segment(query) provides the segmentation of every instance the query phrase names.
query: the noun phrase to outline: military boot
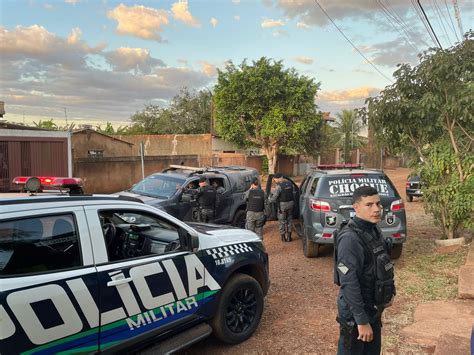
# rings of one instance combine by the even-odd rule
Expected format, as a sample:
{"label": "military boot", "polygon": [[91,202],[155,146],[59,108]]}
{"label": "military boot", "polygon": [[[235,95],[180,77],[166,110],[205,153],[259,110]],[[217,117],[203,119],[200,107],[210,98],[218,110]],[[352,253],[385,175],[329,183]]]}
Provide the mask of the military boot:
{"label": "military boot", "polygon": [[287,241],[290,242],[292,241],[291,234],[291,232],[290,232],[288,233],[287,234]]}
{"label": "military boot", "polygon": [[286,241],[286,239],[285,234],[281,234],[281,241]]}

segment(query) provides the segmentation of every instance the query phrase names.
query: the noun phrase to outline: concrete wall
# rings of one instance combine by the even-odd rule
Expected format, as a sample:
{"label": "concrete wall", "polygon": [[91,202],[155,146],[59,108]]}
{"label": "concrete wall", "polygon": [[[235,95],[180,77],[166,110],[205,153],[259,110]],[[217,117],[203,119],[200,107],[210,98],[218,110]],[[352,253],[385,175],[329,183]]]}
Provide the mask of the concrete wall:
{"label": "concrete wall", "polygon": [[146,156],[173,155],[188,155],[192,154],[203,155],[209,155],[212,151],[212,138],[211,134],[194,134],[192,135],[116,135],[115,137],[134,144],[133,151],[133,155],[139,155],[140,143],[144,141],[145,154]]}
{"label": "concrete wall", "polygon": [[133,156],[133,144],[128,143],[106,135],[98,133],[93,130],[83,130],[79,131],[73,132],[71,142],[72,140],[72,145],[73,159],[81,159],[89,157],[88,152],[90,150],[103,150],[103,157],[112,157]]}
{"label": "concrete wall", "polygon": [[[142,179],[142,173],[140,157],[107,157],[109,158],[80,159],[76,159],[74,163],[75,176],[83,178],[86,193],[113,193],[127,189]],[[178,156],[147,156],[144,160],[144,168],[145,176],[161,171],[173,164],[182,164],[188,166],[210,166],[212,160],[211,156],[183,155]]]}
{"label": "concrete wall", "polygon": [[262,156],[247,156],[243,154],[233,153],[220,153],[213,155],[213,160],[212,162],[214,166],[225,166],[236,165],[252,167],[256,169],[261,173],[262,171]]}

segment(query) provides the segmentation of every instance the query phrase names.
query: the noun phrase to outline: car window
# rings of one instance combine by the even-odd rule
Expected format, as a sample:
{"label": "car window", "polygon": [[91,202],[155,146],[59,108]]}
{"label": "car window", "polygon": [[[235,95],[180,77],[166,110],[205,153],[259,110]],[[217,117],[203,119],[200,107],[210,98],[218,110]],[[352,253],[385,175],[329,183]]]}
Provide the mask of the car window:
{"label": "car window", "polygon": [[312,182],[310,190],[310,194],[313,195],[315,194],[318,182],[319,182],[319,178],[317,176]]}
{"label": "car window", "polygon": [[316,192],[319,197],[331,198],[344,197],[352,197],[354,190],[361,186],[366,185],[376,188],[381,197],[397,197],[398,194],[389,179],[383,174],[351,173],[353,174],[343,174],[331,176],[327,176],[323,178],[319,188]]}
{"label": "car window", "polygon": [[174,252],[181,249],[179,238],[179,228],[165,219],[144,211],[110,210],[101,210],[99,214],[108,255],[110,261],[114,261],[128,259],[150,255],[162,254],[170,252]]}
{"label": "car window", "polygon": [[149,176],[135,185],[135,186],[130,189],[130,193],[131,192],[148,196],[160,198],[169,198],[174,195],[179,188],[185,183],[185,179],[181,179],[176,177],[172,177],[158,174]]}
{"label": "car window", "polygon": [[62,214],[60,215],[52,215],[30,218],[17,219],[0,222],[0,275],[16,275],[36,273],[68,269],[82,265],[78,235],[75,220],[73,214]]}
{"label": "car window", "polygon": [[310,179],[310,177],[308,174],[303,180],[300,186],[301,195],[305,194],[308,183]]}

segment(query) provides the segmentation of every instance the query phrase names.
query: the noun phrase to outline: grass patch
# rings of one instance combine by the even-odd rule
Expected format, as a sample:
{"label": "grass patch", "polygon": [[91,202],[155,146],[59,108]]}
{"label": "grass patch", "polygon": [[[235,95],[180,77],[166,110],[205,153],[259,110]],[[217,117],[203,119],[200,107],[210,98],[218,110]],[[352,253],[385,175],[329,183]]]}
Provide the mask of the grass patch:
{"label": "grass patch", "polygon": [[461,247],[457,251],[447,254],[439,254],[433,242],[416,238],[414,238],[405,244],[406,247],[400,264],[397,263],[395,271],[396,275],[397,292],[414,298],[419,302],[454,299],[457,295],[458,281],[458,270],[465,262],[468,250],[468,247]]}

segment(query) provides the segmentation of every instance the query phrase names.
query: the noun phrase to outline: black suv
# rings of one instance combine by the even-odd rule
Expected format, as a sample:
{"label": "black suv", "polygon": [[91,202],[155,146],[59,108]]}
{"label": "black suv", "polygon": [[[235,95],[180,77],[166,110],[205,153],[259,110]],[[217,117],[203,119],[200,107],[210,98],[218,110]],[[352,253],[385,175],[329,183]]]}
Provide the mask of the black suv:
{"label": "black suv", "polygon": [[422,187],[422,183],[420,177],[416,175],[412,175],[414,176],[409,176],[406,183],[406,196],[408,201],[411,202],[413,201],[413,197],[421,197],[423,196]]}
{"label": "black suv", "polygon": [[245,224],[246,212],[246,204],[242,197],[243,193],[249,189],[253,178],[259,178],[258,171],[253,168],[241,166],[229,166],[201,168],[173,165],[159,173],[152,174],[141,181],[128,190],[118,193],[122,195],[137,197],[145,203],[164,210],[173,216],[184,221],[198,221],[198,204],[185,190],[197,188],[200,176],[206,177],[208,184],[217,186],[218,192],[217,204],[215,209],[216,213],[212,223],[229,224],[243,228]]}

